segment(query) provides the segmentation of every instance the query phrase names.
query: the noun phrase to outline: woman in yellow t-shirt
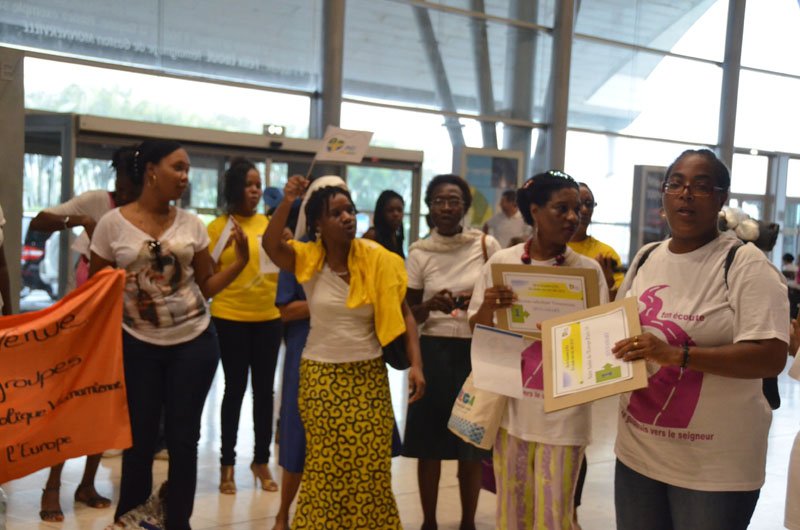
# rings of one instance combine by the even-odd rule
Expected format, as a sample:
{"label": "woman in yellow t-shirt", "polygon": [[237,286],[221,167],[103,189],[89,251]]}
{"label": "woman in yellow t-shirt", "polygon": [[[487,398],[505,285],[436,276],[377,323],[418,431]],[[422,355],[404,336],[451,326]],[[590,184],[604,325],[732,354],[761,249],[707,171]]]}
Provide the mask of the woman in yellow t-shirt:
{"label": "woman in yellow t-shirt", "polygon": [[[278,487],[268,468],[273,419],[273,385],[282,333],[280,315],[275,305],[277,273],[263,273],[260,259],[251,259],[242,273],[225,289],[215,296],[211,304],[211,314],[218,332],[225,383],[225,387],[221,410],[221,448],[220,493],[236,494],[236,484],[234,480],[235,450],[240,413],[249,373],[252,381],[253,403],[254,451],[250,469],[263,490],[276,491]],[[224,177],[224,197],[228,213],[209,223],[210,249],[227,242],[219,241],[231,216],[246,235],[253,258],[259,255],[261,238],[268,224],[268,217],[255,213],[262,195],[261,175],[251,162],[240,158],[233,160]],[[229,244],[220,254],[217,266],[223,268],[235,259],[234,247]]]}

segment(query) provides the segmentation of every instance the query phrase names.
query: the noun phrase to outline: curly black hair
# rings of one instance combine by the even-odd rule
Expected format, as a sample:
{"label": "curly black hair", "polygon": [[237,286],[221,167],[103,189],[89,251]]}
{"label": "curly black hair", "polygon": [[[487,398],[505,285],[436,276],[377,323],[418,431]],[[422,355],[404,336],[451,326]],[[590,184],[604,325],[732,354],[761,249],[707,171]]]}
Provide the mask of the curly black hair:
{"label": "curly black hair", "polygon": [[355,208],[350,192],[338,186],[326,186],[316,190],[311,194],[305,207],[306,223],[306,230],[309,241],[316,241],[317,224],[322,216],[328,211],[330,199],[338,195],[344,195]]}
{"label": "curly black hair", "polygon": [[231,160],[230,165],[224,176],[224,185],[223,196],[225,203],[227,212],[231,213],[244,202],[244,191],[246,187],[246,177],[248,172],[256,168],[255,164],[244,158],[238,157]]}
{"label": "curly black hair", "polygon": [[533,227],[533,219],[530,210],[531,204],[535,204],[539,206],[544,206],[550,199],[553,193],[563,189],[572,188],[579,192],[579,185],[572,177],[563,172],[555,170],[551,170],[546,172],[537,174],[527,180],[517,192],[517,202],[518,208],[527,224]]}
{"label": "curly black hair", "polygon": [[438,187],[445,184],[452,184],[457,186],[461,189],[465,212],[470,209],[472,201],[472,195],[469,186],[465,180],[459,176],[454,174],[442,174],[434,177],[429,183],[426,189],[424,201],[430,209],[433,194]]}

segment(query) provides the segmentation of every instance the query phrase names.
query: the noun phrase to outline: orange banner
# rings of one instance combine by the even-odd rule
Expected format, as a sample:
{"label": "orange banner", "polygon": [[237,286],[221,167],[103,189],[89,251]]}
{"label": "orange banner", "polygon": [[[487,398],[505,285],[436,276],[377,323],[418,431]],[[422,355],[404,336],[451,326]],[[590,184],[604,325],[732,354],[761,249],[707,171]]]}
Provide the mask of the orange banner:
{"label": "orange banner", "polygon": [[40,311],[0,318],[0,484],[74,457],[98,453],[111,448],[126,448],[132,445],[124,380],[121,325],[124,270],[105,269],[51,307]]}

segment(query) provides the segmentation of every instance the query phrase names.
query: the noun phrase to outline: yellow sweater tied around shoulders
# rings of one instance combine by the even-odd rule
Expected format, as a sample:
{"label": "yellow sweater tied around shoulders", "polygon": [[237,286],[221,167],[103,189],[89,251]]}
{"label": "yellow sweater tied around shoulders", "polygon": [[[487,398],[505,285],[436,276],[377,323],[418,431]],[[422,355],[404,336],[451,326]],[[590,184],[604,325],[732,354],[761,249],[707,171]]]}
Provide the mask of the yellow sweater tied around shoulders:
{"label": "yellow sweater tied around shoulders", "polygon": [[[387,250],[374,241],[362,239],[353,239],[348,256],[348,268],[350,272],[350,280],[346,307],[353,309],[369,303],[374,305],[376,335],[381,345],[385,346],[404,332],[406,328],[401,306],[405,297],[407,285],[407,277],[403,260],[396,254]],[[295,274],[299,283],[307,282],[323,268],[326,252],[321,240],[310,242],[301,242],[290,239],[289,244],[295,249]]]}

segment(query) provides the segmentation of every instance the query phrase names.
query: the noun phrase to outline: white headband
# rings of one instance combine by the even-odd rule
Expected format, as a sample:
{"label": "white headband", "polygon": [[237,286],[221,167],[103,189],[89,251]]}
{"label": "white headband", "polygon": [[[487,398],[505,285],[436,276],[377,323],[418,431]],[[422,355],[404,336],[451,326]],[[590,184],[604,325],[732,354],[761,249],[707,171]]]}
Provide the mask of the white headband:
{"label": "white headband", "polygon": [[316,190],[326,187],[338,187],[343,189],[349,191],[346,183],[341,177],[334,175],[327,175],[319,177],[311,182],[306,191],[301,204],[295,231],[295,238],[298,239],[306,234],[306,220],[305,209],[310,196]]}

